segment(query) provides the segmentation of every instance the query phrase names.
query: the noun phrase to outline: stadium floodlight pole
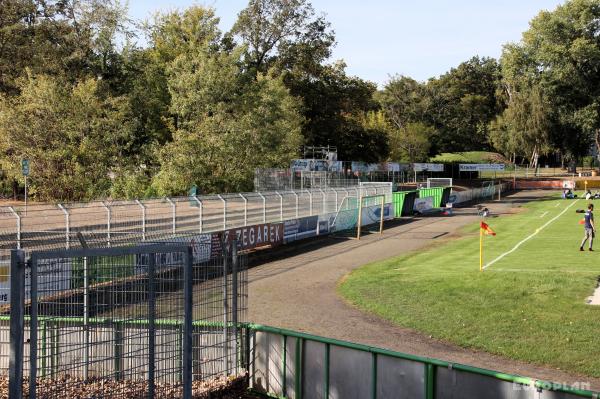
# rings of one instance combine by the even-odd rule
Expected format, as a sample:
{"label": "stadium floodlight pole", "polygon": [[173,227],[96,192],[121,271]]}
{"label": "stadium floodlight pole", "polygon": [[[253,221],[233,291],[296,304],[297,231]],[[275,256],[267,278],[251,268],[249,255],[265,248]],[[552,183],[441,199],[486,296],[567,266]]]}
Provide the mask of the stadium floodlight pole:
{"label": "stadium floodlight pole", "polygon": [[202,233],[203,229],[203,204],[201,200],[195,195],[193,197],[197,204],[198,204],[199,210],[199,216],[198,214],[199,220],[199,233]]}
{"label": "stadium floodlight pole", "polygon": [[172,206],[172,232],[174,236],[176,233],[176,205],[169,197],[165,197],[166,201]]}
{"label": "stadium floodlight pole", "polygon": [[226,230],[227,228],[227,201],[219,194],[218,193],[218,198],[222,201],[223,205],[223,229]]}
{"label": "stadium floodlight pole", "polygon": [[111,208],[107,205],[106,205],[104,201],[101,201],[102,206],[104,207],[107,212],[107,246],[110,247],[111,245]]}
{"label": "stadium floodlight pole", "polygon": [[7,207],[16,218],[17,236],[17,249],[21,249],[21,219],[20,215],[16,212],[12,206]]}
{"label": "stadium floodlight pole", "polygon": [[140,200],[136,199],[135,201],[141,209],[142,211],[142,240],[145,241],[146,239],[146,207]]}
{"label": "stadium floodlight pole", "polygon": [[70,216],[68,210],[61,204],[56,205],[62,210],[65,215],[66,231],[66,249],[70,249]]}
{"label": "stadium floodlight pole", "polygon": [[247,221],[248,205],[248,201],[246,197],[241,193],[239,193],[239,196],[243,199],[244,203],[244,226],[247,226]]}

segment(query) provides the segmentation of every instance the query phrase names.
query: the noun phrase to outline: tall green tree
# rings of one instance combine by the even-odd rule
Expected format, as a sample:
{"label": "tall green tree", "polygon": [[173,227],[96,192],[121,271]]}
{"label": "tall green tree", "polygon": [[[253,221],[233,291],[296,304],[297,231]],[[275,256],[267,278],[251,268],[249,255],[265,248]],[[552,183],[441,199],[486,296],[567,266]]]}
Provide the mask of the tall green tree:
{"label": "tall green tree", "polygon": [[550,139],[550,146],[561,152],[567,160],[573,160],[587,153],[594,142],[600,147],[600,55],[600,3],[596,0],[570,0],[559,6],[553,11],[543,11],[531,21],[529,30],[523,34],[522,40],[518,43],[505,46],[501,60],[504,86],[509,105],[518,101],[519,95],[527,95],[532,89],[539,92],[545,103],[544,109],[546,129],[545,133]]}
{"label": "tall green tree", "polygon": [[127,161],[122,155],[131,137],[133,117],[125,99],[106,97],[100,91],[97,79],[89,79],[73,86],[63,80],[43,75],[22,79],[18,88],[20,92],[19,96],[0,97],[0,147],[3,153],[2,164],[10,179],[21,180],[20,159],[29,159],[31,163],[31,192],[37,199],[66,201],[87,200],[106,197],[110,189],[112,172],[120,167]]}

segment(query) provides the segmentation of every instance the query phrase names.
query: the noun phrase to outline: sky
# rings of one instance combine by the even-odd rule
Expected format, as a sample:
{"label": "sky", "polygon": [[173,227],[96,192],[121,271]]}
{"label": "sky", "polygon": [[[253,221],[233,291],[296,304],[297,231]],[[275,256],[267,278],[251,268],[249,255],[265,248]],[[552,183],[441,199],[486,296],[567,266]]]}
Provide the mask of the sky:
{"label": "sky", "polygon": [[[347,74],[377,83],[381,88],[394,75],[405,75],[421,81],[438,76],[476,55],[499,58],[504,44],[519,41],[523,32],[528,29],[529,21],[542,10],[552,10],[564,1],[554,0],[431,0],[424,1],[402,0],[311,0],[312,4],[317,13],[324,14],[335,32],[337,44],[333,52],[332,61],[343,59],[347,65]],[[238,14],[247,4],[248,0],[207,0],[203,2],[188,0],[129,0],[129,12],[131,17],[137,20],[147,19],[156,12],[183,9],[194,4],[214,7],[221,20],[220,26],[223,31],[228,31],[234,23]]]}

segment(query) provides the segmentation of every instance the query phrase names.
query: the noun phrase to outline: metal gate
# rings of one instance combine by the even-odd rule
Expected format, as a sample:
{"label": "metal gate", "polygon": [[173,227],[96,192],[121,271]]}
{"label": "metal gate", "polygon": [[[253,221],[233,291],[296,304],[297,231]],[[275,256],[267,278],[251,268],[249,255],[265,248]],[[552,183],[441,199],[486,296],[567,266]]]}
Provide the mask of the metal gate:
{"label": "metal gate", "polygon": [[224,247],[216,260],[195,264],[192,247],[187,245],[152,244],[133,247],[67,250],[31,253],[27,261],[22,251],[13,251],[11,261],[10,351],[9,388],[10,398],[109,397],[176,397],[191,398],[193,382],[217,374],[236,375],[240,372],[241,335],[237,330],[240,312],[239,297],[245,281],[239,278],[239,257],[235,248]]}

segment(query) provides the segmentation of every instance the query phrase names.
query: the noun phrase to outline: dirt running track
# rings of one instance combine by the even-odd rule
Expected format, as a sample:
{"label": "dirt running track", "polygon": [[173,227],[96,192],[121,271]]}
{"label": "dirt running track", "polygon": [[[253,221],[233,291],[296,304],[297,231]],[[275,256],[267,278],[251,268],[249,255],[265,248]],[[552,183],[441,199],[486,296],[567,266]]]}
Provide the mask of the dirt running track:
{"label": "dirt running track", "polygon": [[[560,370],[532,365],[460,347],[436,340],[410,329],[398,327],[376,316],[365,313],[351,306],[336,294],[336,285],[351,271],[367,263],[384,259],[418,249],[436,242],[442,242],[462,226],[478,220],[475,208],[456,209],[454,217],[430,217],[408,221],[385,230],[383,237],[376,234],[368,235],[359,241],[336,238],[327,238],[307,245],[284,259],[274,260],[249,270],[249,321],[300,331],[419,355],[562,383],[589,382],[591,389],[600,390],[600,380],[566,373]],[[548,192],[523,191],[504,198],[502,202],[486,204],[494,214],[513,213],[519,204],[548,194]]]}

